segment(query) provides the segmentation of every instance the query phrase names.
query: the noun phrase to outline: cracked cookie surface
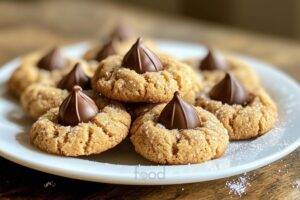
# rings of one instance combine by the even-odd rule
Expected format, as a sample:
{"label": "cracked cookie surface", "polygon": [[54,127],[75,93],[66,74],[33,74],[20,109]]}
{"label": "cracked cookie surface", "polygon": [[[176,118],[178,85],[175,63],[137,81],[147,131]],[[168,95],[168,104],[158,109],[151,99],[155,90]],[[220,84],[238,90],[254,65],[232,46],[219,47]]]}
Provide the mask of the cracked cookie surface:
{"label": "cracked cookie surface", "polygon": [[131,121],[131,118],[122,105],[118,103],[100,97],[95,101],[100,110],[100,111],[90,122],[84,123],[80,123],[75,126],[64,126],[57,123],[59,108],[54,108],[50,110],[44,115],[42,116],[34,123],[30,132],[30,139],[32,144],[43,151],[54,154],[69,156],[77,156],[95,154],[100,153],[114,147],[115,146],[125,139],[128,134]]}
{"label": "cracked cookie surface", "polygon": [[229,141],[227,131],[215,116],[199,107],[196,108],[202,126],[192,129],[187,129],[179,130],[177,129],[169,130],[159,123],[157,123],[158,118],[165,105],[164,103],[156,106],[135,120],[130,130],[131,134],[130,138],[135,148],[136,152],[140,154],[147,159],[154,162],[162,164],[179,164],[198,163],[220,157],[226,150]]}
{"label": "cracked cookie surface", "polygon": [[172,58],[164,55],[159,55],[160,60],[164,66],[164,70],[156,72],[147,72],[143,74],[139,74],[133,70],[121,66],[123,56],[111,56],[101,62],[97,69],[93,78],[92,79],[92,86],[94,90],[110,98],[125,102],[142,102],[153,103],[166,102],[173,98],[174,91],[179,91],[180,95],[184,97],[190,93],[194,92],[195,93],[199,91],[202,86],[202,82],[201,77],[196,74],[189,66],[183,63],[179,62]]}
{"label": "cracked cookie surface", "polygon": [[230,138],[230,140],[238,140],[247,139],[255,137],[262,135],[268,131],[272,128],[277,119],[277,108],[275,103],[265,91],[261,88],[251,93],[253,99],[245,106],[237,105],[233,105],[223,104],[222,102],[213,100],[204,95],[197,97],[195,105],[203,108],[214,114],[222,123],[227,130]]}
{"label": "cracked cookie surface", "polygon": [[67,96],[70,93],[66,90],[63,90],[58,88],[45,85],[41,84],[32,84],[25,90],[21,96],[21,104],[24,111],[30,116],[34,118],[37,118],[44,114],[49,110],[52,108],[59,107],[63,101]]}

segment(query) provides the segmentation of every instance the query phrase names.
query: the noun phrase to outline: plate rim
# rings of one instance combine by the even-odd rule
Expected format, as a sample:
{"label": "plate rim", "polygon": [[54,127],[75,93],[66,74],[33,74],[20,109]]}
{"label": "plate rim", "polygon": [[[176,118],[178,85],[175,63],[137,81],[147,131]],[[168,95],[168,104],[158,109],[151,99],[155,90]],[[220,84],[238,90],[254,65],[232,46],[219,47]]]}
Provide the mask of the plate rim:
{"label": "plate rim", "polygon": [[[47,165],[42,163],[42,164],[35,161],[29,161],[21,157],[17,157],[4,151],[0,146],[0,156],[6,159],[16,163],[35,170],[69,178],[89,181],[110,183],[117,184],[144,185],[161,185],[178,184],[198,182],[218,179],[243,173],[265,166],[287,155],[297,149],[300,145],[300,136],[295,142],[283,149],[276,153],[263,158],[261,158],[249,163],[240,165],[223,170],[212,176],[213,171],[209,176],[204,177],[202,176],[197,176],[186,178],[184,174],[180,174],[175,177],[174,175],[170,175],[167,179],[158,181],[156,180],[151,181],[147,180],[146,182],[138,179],[134,179],[129,175],[122,177],[103,174],[97,174],[97,177],[93,177],[93,174],[86,173],[82,174],[77,174],[72,171],[66,171],[58,166],[57,168],[53,167],[47,168]],[[233,54],[244,59],[259,63],[269,70],[271,70],[276,73],[283,78],[297,89],[300,95],[299,83],[292,78],[280,69],[274,67],[270,64],[254,58],[240,54],[235,53]],[[171,40],[158,40],[158,43],[169,43],[178,44],[191,45],[202,48],[204,47],[200,45],[193,43]],[[13,65],[17,66],[20,62],[20,57],[18,57],[2,65],[0,72]],[[77,44],[69,45],[63,48],[68,49],[74,48],[74,46],[83,45],[87,46],[88,42],[75,43]],[[166,165],[171,168],[180,166],[181,167],[184,165]],[[157,167],[165,167],[165,165],[161,165]],[[133,165],[129,167],[135,167]],[[2,83],[6,81],[0,82]]]}

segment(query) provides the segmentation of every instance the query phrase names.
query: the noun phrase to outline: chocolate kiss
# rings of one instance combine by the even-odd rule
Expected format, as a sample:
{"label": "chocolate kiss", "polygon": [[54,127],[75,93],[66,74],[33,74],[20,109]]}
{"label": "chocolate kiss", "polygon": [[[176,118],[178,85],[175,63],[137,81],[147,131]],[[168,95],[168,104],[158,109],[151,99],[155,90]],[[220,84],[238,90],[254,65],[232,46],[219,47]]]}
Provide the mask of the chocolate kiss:
{"label": "chocolate kiss", "polygon": [[134,37],[135,34],[133,32],[129,27],[124,25],[125,24],[120,24],[122,25],[119,25],[115,28],[111,34],[111,39],[116,39],[118,41],[123,41],[130,38]]}
{"label": "chocolate kiss", "polygon": [[122,66],[134,70],[138,73],[141,74],[147,72],[156,72],[162,70],[163,70],[163,66],[158,57],[151,51],[147,48],[143,46],[141,38],[138,38],[131,48],[124,57],[122,62]]}
{"label": "chocolate kiss", "polygon": [[103,46],[101,50],[97,53],[95,60],[97,60],[99,62],[108,57],[109,56],[117,54],[117,53],[114,46],[113,41],[112,39],[111,41],[110,41]]}
{"label": "chocolate kiss", "polygon": [[93,100],[85,94],[82,92],[82,88],[79,86],[75,86],[74,85],[73,90],[65,100],[64,100],[59,109],[58,123],[62,125],[71,126],[75,126],[80,123],[83,122],[88,122],[98,114],[99,110],[97,106]]}
{"label": "chocolate kiss", "polygon": [[168,103],[162,111],[158,119],[158,122],[162,124],[168,129],[192,129],[200,126],[200,122],[198,114],[194,107],[186,102],[179,96],[178,92],[175,92],[174,95],[173,99]]}
{"label": "chocolate kiss", "polygon": [[65,76],[61,79],[57,86],[59,88],[63,89],[67,89],[68,91],[72,91],[72,90],[75,85],[79,85],[81,87],[85,90],[90,89],[90,79],[84,72],[81,67],[81,65],[80,63],[76,63],[72,70]]}
{"label": "chocolate kiss", "polygon": [[201,62],[199,68],[201,70],[211,70],[209,71],[216,70],[225,70],[227,69],[227,65],[225,60],[222,55],[218,54],[219,53],[214,53],[210,50],[209,50],[207,55],[206,56]]}
{"label": "chocolate kiss", "polygon": [[63,56],[61,52],[56,48],[55,48],[50,51],[50,52],[45,55],[38,61],[37,66],[42,69],[50,71],[54,70],[61,69],[65,68],[67,66],[67,62],[65,58]]}
{"label": "chocolate kiss", "polygon": [[228,73],[227,73],[223,80],[222,80],[212,88],[209,94],[211,99],[217,100],[223,102],[221,103],[226,103],[232,105],[232,104],[236,104],[245,105],[249,100],[249,94],[243,86],[232,74]]}

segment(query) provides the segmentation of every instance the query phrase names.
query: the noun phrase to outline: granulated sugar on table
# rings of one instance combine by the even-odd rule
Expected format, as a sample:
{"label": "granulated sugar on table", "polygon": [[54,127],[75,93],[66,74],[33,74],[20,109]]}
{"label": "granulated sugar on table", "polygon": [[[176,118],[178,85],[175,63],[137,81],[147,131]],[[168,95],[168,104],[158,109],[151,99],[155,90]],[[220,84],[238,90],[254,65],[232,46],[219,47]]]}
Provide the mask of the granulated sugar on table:
{"label": "granulated sugar on table", "polygon": [[241,197],[246,193],[247,188],[251,186],[251,180],[250,176],[247,176],[245,172],[244,174],[232,180],[230,180],[226,181],[226,186],[229,190],[229,194]]}
{"label": "granulated sugar on table", "polygon": [[300,179],[298,180],[296,180],[292,187],[298,189],[300,189]]}
{"label": "granulated sugar on table", "polygon": [[46,182],[43,186],[45,188],[49,188],[50,187],[54,188],[56,185],[56,183],[52,181],[50,181]]}

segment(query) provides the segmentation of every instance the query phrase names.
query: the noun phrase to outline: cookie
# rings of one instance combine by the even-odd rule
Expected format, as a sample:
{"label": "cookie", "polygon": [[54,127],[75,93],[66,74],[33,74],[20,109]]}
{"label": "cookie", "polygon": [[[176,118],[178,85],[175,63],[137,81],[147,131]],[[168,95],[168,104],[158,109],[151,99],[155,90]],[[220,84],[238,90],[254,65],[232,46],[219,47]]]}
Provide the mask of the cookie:
{"label": "cookie", "polygon": [[23,93],[21,96],[21,103],[23,110],[33,118],[37,118],[44,114],[49,110],[56,107],[60,106],[63,101],[67,96],[74,86],[77,85],[81,86],[84,90],[90,90],[91,88],[90,83],[90,79],[86,73],[85,73],[83,68],[84,64],[78,62],[69,73],[64,76],[57,84],[52,86],[39,83],[30,85]]}
{"label": "cookie", "polygon": [[201,107],[214,114],[222,123],[227,130],[230,138],[230,140],[240,140],[253,138],[264,134],[272,128],[277,119],[277,109],[276,105],[269,95],[265,92],[263,88],[259,88],[253,91],[249,92],[244,89],[241,83],[237,81],[232,74],[227,74],[224,79],[215,86],[212,89],[209,93],[199,96],[196,100],[195,105]]}
{"label": "cookie", "polygon": [[199,73],[203,76],[204,84],[206,86],[206,90],[208,90],[217,83],[224,78],[227,71],[235,75],[244,85],[248,90],[253,90],[260,86],[260,81],[256,73],[253,68],[243,61],[235,57],[229,55],[225,56],[221,55],[220,53],[209,50],[208,54],[201,60],[197,59],[192,59],[184,61],[191,66]]}
{"label": "cookie", "polygon": [[95,102],[82,92],[80,87],[76,86],[59,108],[51,108],[46,114],[42,116],[34,123],[30,132],[30,139],[32,144],[41,150],[49,153],[67,156],[80,156],[84,155],[97,154],[112,148],[125,139],[128,134],[131,121],[130,115],[126,111],[124,107],[120,104],[102,97],[99,97]]}
{"label": "cookie", "polygon": [[33,118],[37,118],[44,114],[49,110],[56,107],[60,106],[63,101],[67,96],[68,95],[68,91],[66,90],[62,90],[58,88],[55,87],[42,84],[32,84],[25,90],[21,96],[21,104],[23,109],[27,114]]}
{"label": "cookie", "polygon": [[136,119],[133,124],[130,131],[132,133],[130,138],[135,148],[135,151],[147,159],[156,163],[165,164],[179,164],[198,163],[220,157],[226,150],[229,141],[227,131],[215,116],[200,107],[194,107],[179,97],[177,92],[168,104],[161,104],[154,107],[147,112]]}
{"label": "cookie", "polygon": [[124,102],[134,102],[155,103],[166,102],[172,99],[174,91],[178,91],[183,96],[188,95],[188,93],[199,91],[202,85],[201,77],[196,75],[196,73],[187,65],[167,56],[163,55],[157,56],[143,45],[140,37],[125,56],[111,56],[101,62],[97,69],[93,78],[92,79],[92,86],[94,90],[112,99]]}
{"label": "cookie", "polygon": [[150,110],[154,107],[158,105],[159,105],[159,103],[155,104],[147,103],[132,103],[128,104],[125,104],[127,109],[127,110],[131,116],[133,120],[149,111]]}
{"label": "cookie", "polygon": [[33,53],[29,55],[22,59],[21,64],[13,73],[8,82],[8,88],[15,96],[20,97],[27,87],[35,83],[41,83],[47,85],[55,85],[56,82],[61,79],[61,77],[70,71],[76,61],[75,59],[66,58],[58,49],[54,49],[49,52],[45,54],[45,51]]}
{"label": "cookie", "polygon": [[[160,103],[129,103],[125,105],[128,111],[132,117],[132,119],[134,119],[143,114],[147,112],[154,107]],[[191,90],[184,96],[182,97],[185,101],[189,103],[194,104],[197,96],[200,91],[201,87],[198,86],[200,85],[195,84]]]}

